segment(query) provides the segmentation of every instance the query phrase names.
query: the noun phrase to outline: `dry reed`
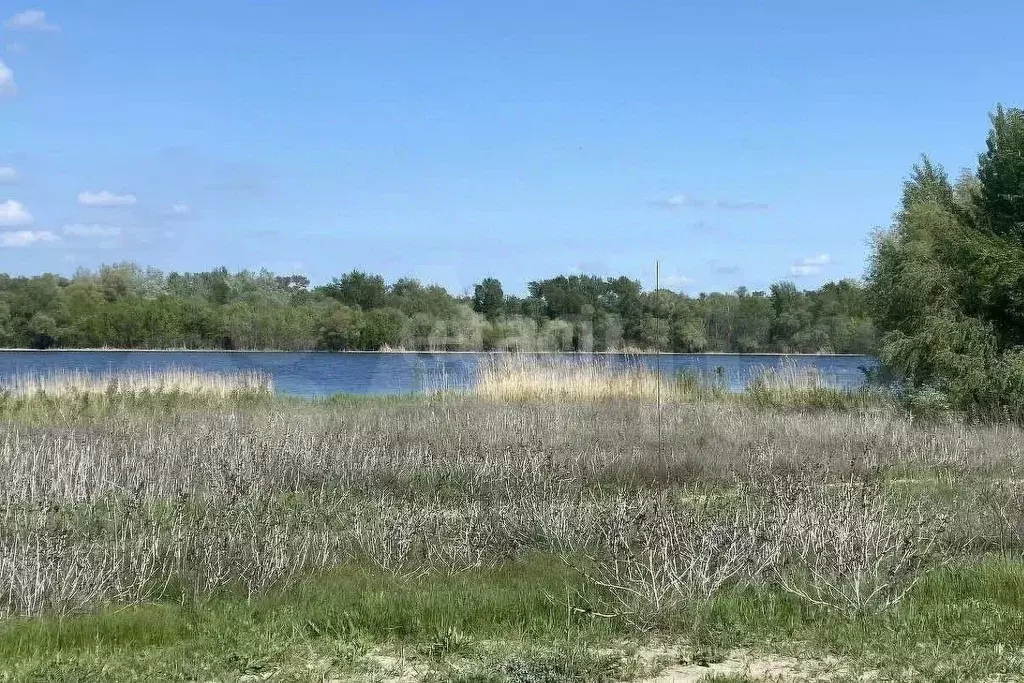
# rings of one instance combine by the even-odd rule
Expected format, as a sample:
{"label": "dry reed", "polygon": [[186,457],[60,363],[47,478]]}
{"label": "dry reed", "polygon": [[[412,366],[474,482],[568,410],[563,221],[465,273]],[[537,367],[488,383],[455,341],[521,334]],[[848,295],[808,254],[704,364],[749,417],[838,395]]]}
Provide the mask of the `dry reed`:
{"label": "dry reed", "polygon": [[589,357],[584,360],[553,357],[535,357],[514,354],[491,359],[478,370],[472,393],[482,398],[505,401],[544,400],[594,400],[625,399],[647,401],[655,401],[659,393],[659,381],[663,386],[669,383],[654,370],[627,362],[626,366],[618,366],[603,358]]}
{"label": "dry reed", "polygon": [[43,395],[55,398],[86,395],[106,395],[175,394],[191,396],[226,397],[238,394],[273,394],[273,381],[268,375],[256,372],[211,373],[179,368],[158,371],[154,370],[121,372],[91,373],[73,370],[42,374],[26,374],[0,380],[0,393],[16,397],[30,397]]}
{"label": "dry reed", "polygon": [[[879,408],[891,411],[895,406],[876,395],[832,386],[821,372],[814,368],[801,368],[789,363],[780,368],[766,367],[756,369],[743,392],[728,390],[722,377],[682,372],[670,378],[636,358],[627,358],[625,362],[594,356],[571,357],[543,356],[513,354],[493,357],[478,369],[471,393],[482,399],[509,402],[540,401],[592,401],[629,400],[650,404],[660,400],[667,402],[751,403],[763,407],[786,408],[821,408],[841,410]],[[437,389],[447,390],[446,383]]]}

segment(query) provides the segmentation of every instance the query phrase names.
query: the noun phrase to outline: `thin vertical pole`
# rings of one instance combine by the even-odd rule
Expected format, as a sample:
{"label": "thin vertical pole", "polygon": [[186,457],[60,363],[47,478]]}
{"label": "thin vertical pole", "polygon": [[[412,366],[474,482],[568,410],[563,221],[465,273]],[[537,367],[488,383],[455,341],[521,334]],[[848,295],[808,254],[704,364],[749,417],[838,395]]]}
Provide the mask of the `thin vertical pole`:
{"label": "thin vertical pole", "polygon": [[[663,441],[662,420],[662,372],[660,343],[656,343],[656,361],[657,383],[657,425],[658,451],[659,461],[663,461],[662,446]],[[659,306],[660,290],[660,260],[656,260],[655,306]]]}

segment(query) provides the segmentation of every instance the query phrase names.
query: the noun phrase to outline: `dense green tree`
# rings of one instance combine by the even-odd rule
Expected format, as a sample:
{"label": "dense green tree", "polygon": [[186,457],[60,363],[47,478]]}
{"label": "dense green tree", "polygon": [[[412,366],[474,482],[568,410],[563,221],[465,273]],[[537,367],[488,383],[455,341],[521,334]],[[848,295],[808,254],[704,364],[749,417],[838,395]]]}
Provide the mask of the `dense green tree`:
{"label": "dense green tree", "polygon": [[573,351],[574,333],[574,326],[566,320],[547,320],[540,330],[537,342],[537,350],[546,351]]}
{"label": "dense green tree", "polygon": [[1024,241],[1024,143],[1024,111],[1017,109],[1007,109],[999,105],[991,118],[992,125],[987,140],[987,150],[980,155],[977,176],[980,182],[979,208],[984,219],[983,226],[997,236],[1013,239],[1019,242]]}
{"label": "dense green tree", "polygon": [[402,345],[403,337],[403,332],[408,322],[408,317],[400,309],[389,307],[368,310],[365,314],[360,339],[360,349],[380,349],[386,347],[394,348]]}
{"label": "dense green tree", "polygon": [[365,310],[384,306],[387,295],[387,289],[384,278],[378,275],[372,275],[359,271],[352,271],[323,288],[324,294],[349,306],[355,306]]}
{"label": "dense green tree", "polygon": [[0,345],[5,346],[10,346],[15,343],[16,336],[10,311],[10,308],[6,301],[0,299]]}
{"label": "dense green tree", "polygon": [[672,347],[675,350],[686,353],[700,353],[705,351],[708,345],[707,332],[704,320],[698,317],[681,316],[674,319],[670,330]]}
{"label": "dense green tree", "polygon": [[36,349],[47,349],[52,347],[57,341],[58,329],[57,322],[52,316],[41,312],[34,314],[28,322],[27,328],[29,344],[30,347]]}
{"label": "dense green tree", "polygon": [[403,346],[411,349],[423,351],[436,350],[433,344],[437,343],[443,333],[438,330],[438,319],[427,313],[420,312],[411,315],[403,333]]}
{"label": "dense green tree", "polygon": [[472,303],[473,310],[484,315],[489,321],[493,321],[504,312],[505,298],[501,282],[494,278],[487,278],[474,287],[474,293]]}
{"label": "dense green tree", "polygon": [[359,348],[359,342],[362,331],[363,321],[363,316],[360,310],[340,303],[333,303],[324,309],[323,316],[319,322],[317,346],[321,349],[331,351],[341,351]]}
{"label": "dense green tree", "polygon": [[914,168],[904,187],[901,206],[890,229],[876,235],[869,275],[869,291],[875,322],[884,333],[880,355],[889,370],[905,379],[911,388],[932,387],[944,393],[955,406],[971,412],[1007,411],[1024,416],[1024,378],[1020,347],[1024,342],[1024,164],[1024,115],[1020,110],[998,108],[993,115],[986,151],[980,157],[976,177],[965,176],[954,186],[942,168],[926,160]]}

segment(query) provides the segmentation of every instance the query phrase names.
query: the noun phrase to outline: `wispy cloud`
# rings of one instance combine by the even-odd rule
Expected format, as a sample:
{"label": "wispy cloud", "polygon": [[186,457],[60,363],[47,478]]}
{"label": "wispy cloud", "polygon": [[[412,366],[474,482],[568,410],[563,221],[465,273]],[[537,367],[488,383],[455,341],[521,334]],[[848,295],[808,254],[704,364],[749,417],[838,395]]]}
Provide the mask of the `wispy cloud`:
{"label": "wispy cloud", "polygon": [[63,233],[68,236],[83,238],[109,238],[120,237],[122,234],[122,228],[118,226],[108,226],[96,224],[70,224],[63,227]]}
{"label": "wispy cloud", "polygon": [[702,200],[683,193],[680,193],[664,199],[655,201],[654,204],[663,208],[673,210],[685,208],[703,208],[707,204]]}
{"label": "wispy cloud", "polygon": [[711,259],[708,263],[714,273],[724,275],[735,275],[741,273],[742,269],[739,265],[724,263],[717,259]]}
{"label": "wispy cloud", "polygon": [[693,279],[685,275],[679,274],[662,275],[660,284],[663,289],[679,289],[693,283]]}
{"label": "wispy cloud", "polygon": [[823,266],[831,263],[831,258],[828,254],[822,253],[815,256],[801,260],[802,265]]}
{"label": "wispy cloud", "polygon": [[169,216],[176,217],[183,217],[189,215],[191,212],[191,207],[183,203],[175,203],[169,207],[167,212]]}
{"label": "wispy cloud", "polygon": [[8,200],[0,203],[0,226],[7,227],[18,227],[31,224],[33,221],[33,217],[22,203],[14,200]]}
{"label": "wispy cloud", "polygon": [[762,211],[770,209],[770,205],[765,203],[746,201],[740,201],[728,199],[707,200],[684,193],[679,193],[652,203],[656,206],[670,210],[677,210],[689,208],[699,209],[708,208],[726,211]]}
{"label": "wispy cloud", "polygon": [[819,273],[822,269],[818,266],[802,265],[794,265],[790,267],[790,275],[796,277],[804,277]]}
{"label": "wispy cloud", "polygon": [[831,263],[831,257],[824,252],[814,256],[802,259],[796,262],[791,266],[789,271],[791,276],[798,277],[804,277],[820,273],[824,267]]}
{"label": "wispy cloud", "polygon": [[78,194],[78,203],[84,206],[101,207],[109,207],[130,206],[137,203],[137,197],[133,194],[126,194],[120,195],[105,191],[96,192],[84,191]]}
{"label": "wispy cloud", "polygon": [[19,175],[15,168],[11,166],[0,166],[0,184],[9,184],[18,181]]}
{"label": "wispy cloud", "polygon": [[12,42],[6,45],[7,52],[14,54],[21,54],[27,52],[27,48],[24,43],[18,42]]}
{"label": "wispy cloud", "polygon": [[708,235],[721,232],[720,228],[703,220],[698,220],[691,223],[688,227],[689,230],[697,234]]}
{"label": "wispy cloud", "polygon": [[741,211],[765,211],[771,209],[770,205],[766,203],[747,201],[737,201],[721,199],[714,203],[714,207],[722,210]]}
{"label": "wispy cloud", "polygon": [[266,198],[272,191],[273,179],[269,171],[264,167],[258,164],[243,162],[214,162],[209,169],[211,176],[210,180],[206,185],[206,189],[214,192],[249,196],[258,199]]}
{"label": "wispy cloud", "polygon": [[13,71],[0,60],[0,96],[14,96],[17,92],[17,85],[16,85]]}
{"label": "wispy cloud", "polygon": [[60,241],[59,237],[49,231],[37,231],[21,230],[23,231],[4,232],[0,232],[0,247],[9,248],[27,247],[40,243],[51,243]]}
{"label": "wispy cloud", "polygon": [[4,27],[9,30],[18,31],[56,31],[60,30],[58,26],[49,22],[44,11],[36,9],[28,9],[16,14],[4,22]]}

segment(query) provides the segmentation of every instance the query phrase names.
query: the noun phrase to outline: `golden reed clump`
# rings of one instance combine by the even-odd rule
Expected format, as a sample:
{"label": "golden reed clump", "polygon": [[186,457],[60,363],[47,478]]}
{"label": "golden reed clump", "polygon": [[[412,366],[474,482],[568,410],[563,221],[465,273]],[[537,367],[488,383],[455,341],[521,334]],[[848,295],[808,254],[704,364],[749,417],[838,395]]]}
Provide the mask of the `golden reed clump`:
{"label": "golden reed clump", "polygon": [[500,357],[483,364],[479,370],[472,392],[479,397],[505,401],[540,400],[605,400],[609,399],[656,400],[661,379],[662,391],[668,391],[669,380],[660,377],[657,371],[631,363],[618,367],[606,360],[594,358],[585,360],[513,355]]}
{"label": "golden reed clump", "polygon": [[193,396],[224,397],[241,393],[250,394],[273,394],[273,382],[269,376],[255,372],[210,373],[180,368],[173,368],[160,371],[153,370],[95,374],[78,371],[62,371],[46,374],[27,374],[0,380],[0,393],[23,398],[44,395],[52,397],[68,397],[86,395],[111,395],[172,394]]}

